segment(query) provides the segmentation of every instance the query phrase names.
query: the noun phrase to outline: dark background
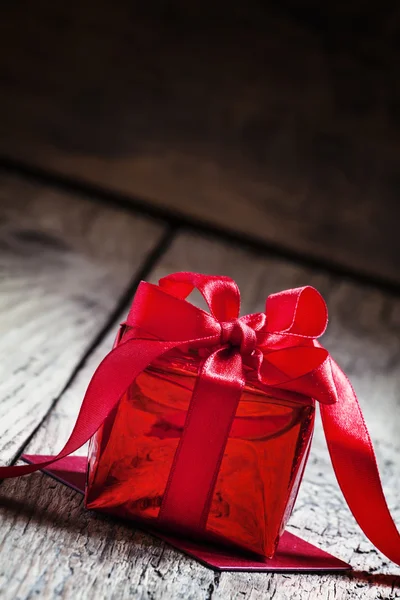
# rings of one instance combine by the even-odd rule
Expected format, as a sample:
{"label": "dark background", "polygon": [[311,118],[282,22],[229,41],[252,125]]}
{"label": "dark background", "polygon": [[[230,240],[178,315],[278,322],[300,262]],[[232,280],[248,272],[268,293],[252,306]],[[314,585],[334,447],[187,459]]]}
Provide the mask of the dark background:
{"label": "dark background", "polygon": [[0,22],[0,150],[3,168],[58,179],[59,184],[104,191],[109,201],[128,203],[204,228],[212,228],[274,249],[397,286],[400,282],[399,202],[400,184],[400,112],[399,108],[400,6],[397,2],[319,2],[315,1],[237,2],[88,2],[72,3],[43,1],[4,2]]}

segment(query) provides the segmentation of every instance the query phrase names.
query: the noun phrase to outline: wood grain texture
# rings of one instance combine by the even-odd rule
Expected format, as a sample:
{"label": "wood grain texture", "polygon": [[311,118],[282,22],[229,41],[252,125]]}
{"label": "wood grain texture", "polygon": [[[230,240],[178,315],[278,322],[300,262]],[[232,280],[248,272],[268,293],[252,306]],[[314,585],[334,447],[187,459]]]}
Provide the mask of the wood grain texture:
{"label": "wood grain texture", "polygon": [[142,197],[157,205],[289,249],[400,283],[400,249],[397,231],[400,186],[399,47],[400,8],[396,3],[334,3],[296,2],[199,3],[149,3],[144,7],[122,0],[110,6],[108,2],[81,2],[79,12],[69,4],[42,1],[9,3],[4,7],[0,27],[3,51],[0,55],[0,153],[130,195]]}
{"label": "wood grain texture", "polygon": [[159,224],[47,188],[24,183],[6,176],[0,176],[0,410],[0,461],[7,463],[14,458],[19,449],[43,418],[54,400],[58,397],[72,373],[106,323],[148,253],[157,243],[163,230]]}
{"label": "wood grain texture", "polygon": [[[131,597],[137,599],[228,600],[315,600],[393,599],[400,597],[400,569],[378,554],[365,539],[352,518],[337,487],[320,429],[318,425],[312,453],[290,527],[293,532],[350,562],[356,571],[351,575],[300,575],[229,573],[217,574],[129,525],[83,511],[81,496],[38,474],[19,481],[5,481],[0,488],[0,587],[6,600],[32,598],[35,594],[47,600],[58,597],[78,599]],[[191,269],[211,273],[224,273],[235,278],[242,290],[242,313],[262,310],[267,294],[288,287],[311,283],[322,291],[328,302],[331,321],[324,343],[349,374],[356,388],[375,444],[385,490],[395,519],[400,523],[399,438],[399,408],[400,300],[373,288],[364,287],[272,257],[262,257],[242,249],[225,245],[211,239],[182,235],[173,244],[151,275],[152,282],[171,271]],[[114,331],[107,338],[74,380],[31,443],[27,452],[54,452],[65,438],[75,416],[85,388],[96,365],[110,346]]]}

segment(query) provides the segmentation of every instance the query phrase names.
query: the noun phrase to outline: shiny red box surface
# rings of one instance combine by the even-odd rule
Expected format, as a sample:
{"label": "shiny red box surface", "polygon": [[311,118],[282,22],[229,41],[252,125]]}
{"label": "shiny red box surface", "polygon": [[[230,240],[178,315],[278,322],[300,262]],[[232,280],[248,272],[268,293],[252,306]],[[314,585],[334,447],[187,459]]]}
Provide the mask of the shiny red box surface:
{"label": "shiny red box surface", "polygon": [[[248,369],[246,383],[231,428],[216,480],[204,531],[196,534],[196,538],[217,541],[253,552],[264,557],[272,557],[293,507],[307,458],[314,424],[314,401],[302,395],[269,388],[256,381]],[[174,458],[182,433],[202,357],[197,354],[174,350],[158,360],[139,375],[108,419],[92,439],[89,452],[89,472],[86,496],[86,507],[138,520],[153,528],[160,526],[157,520]]]}

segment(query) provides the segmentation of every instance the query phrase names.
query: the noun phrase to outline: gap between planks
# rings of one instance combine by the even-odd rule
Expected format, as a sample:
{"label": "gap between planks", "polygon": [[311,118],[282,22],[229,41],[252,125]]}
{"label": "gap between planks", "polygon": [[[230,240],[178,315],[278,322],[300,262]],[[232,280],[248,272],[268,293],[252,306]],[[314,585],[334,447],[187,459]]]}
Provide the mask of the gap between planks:
{"label": "gap between planks", "polygon": [[176,233],[174,226],[168,226],[160,241],[153,248],[145,259],[141,268],[133,277],[125,292],[117,302],[116,306],[106,322],[73,370],[70,376],[60,394],[55,398],[40,422],[17,451],[13,463],[24,452],[48,418],[50,414],[61,398],[65,395],[79,373],[99,347],[103,350],[100,354],[106,355],[105,349],[102,343],[106,340],[105,348],[111,349],[112,341],[109,336],[115,337],[118,325],[122,320],[121,315],[125,315],[137,288],[141,280],[145,280],[170,245]]}
{"label": "gap between planks", "polygon": [[81,179],[77,176],[73,177],[34,165],[25,163],[16,159],[0,155],[0,171],[13,174],[18,177],[34,182],[40,185],[52,187],[69,193],[82,195],[99,204],[111,205],[134,214],[138,214],[165,221],[169,226],[178,230],[213,236],[229,244],[236,244],[265,255],[273,255],[277,258],[290,260],[298,265],[327,271],[335,275],[366,285],[373,286],[393,294],[400,295],[400,284],[395,278],[353,267],[334,259],[333,254],[320,258],[316,253],[312,254],[285,246],[283,243],[273,243],[255,235],[251,235],[213,223],[209,220],[201,219],[184,213],[177,209],[160,206],[150,198],[140,197],[131,193],[126,194],[114,189],[108,189],[104,186]]}
{"label": "gap between planks", "polygon": [[114,207],[100,206],[86,198],[11,177],[3,174],[0,178],[0,333],[0,416],[2,424],[0,435],[0,460],[6,463],[12,461],[64,388],[71,375],[107,328],[120,303],[124,302],[134,286],[137,274],[148,268],[162,251],[172,234],[162,223],[125,213]]}

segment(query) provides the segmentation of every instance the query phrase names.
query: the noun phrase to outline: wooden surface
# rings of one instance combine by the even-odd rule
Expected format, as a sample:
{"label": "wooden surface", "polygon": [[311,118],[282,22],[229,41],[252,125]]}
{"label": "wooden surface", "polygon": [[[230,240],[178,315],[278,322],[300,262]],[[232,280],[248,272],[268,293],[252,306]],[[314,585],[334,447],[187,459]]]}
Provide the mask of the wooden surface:
{"label": "wooden surface", "polygon": [[159,241],[164,228],[160,225],[111,208],[99,207],[89,201],[0,175],[0,339],[0,463],[14,458],[28,437],[36,428],[59,395],[109,319],[149,252]]}
{"label": "wooden surface", "polygon": [[397,283],[400,279],[400,251],[398,231],[400,179],[399,60],[400,9],[396,3],[358,3],[275,2],[221,3],[152,3],[140,8],[128,1],[110,3],[82,1],[77,12],[71,3],[38,2],[8,2],[2,9],[0,68],[0,154],[126,194],[145,198],[155,206],[258,239],[291,252],[320,259]]}
{"label": "wooden surface", "polygon": [[[352,575],[293,575],[233,573],[217,574],[128,524],[84,511],[81,496],[39,473],[16,481],[4,481],[0,487],[0,599],[11,600],[37,597],[45,599],[131,598],[144,599],[242,600],[389,599],[400,597],[400,570],[373,549],[351,517],[336,483],[318,423],[309,463],[289,529],[350,563],[355,567]],[[13,422],[20,421],[20,432],[26,427],[25,453],[55,453],[68,434],[91,374],[111,345],[116,330],[109,315],[116,308],[121,289],[134,279],[143,257],[137,246],[146,239],[149,248],[157,242],[161,227],[80,198],[68,198],[68,204],[55,192],[49,194],[58,209],[52,214],[50,202],[43,213],[44,192],[9,179],[1,186],[8,199],[10,237],[3,235],[1,239],[23,240],[9,243],[1,265],[5,272],[21,273],[12,290],[12,299],[2,309],[1,355],[20,359],[17,314],[24,315],[22,305],[34,323],[45,310],[54,322],[58,314],[51,303],[42,305],[52,290],[58,306],[69,307],[60,315],[66,322],[57,339],[71,339],[68,357],[58,366],[60,350],[50,334],[30,337],[29,355],[36,357],[49,344],[40,372],[27,371],[20,381],[34,391],[46,387],[46,381],[53,381],[52,398],[60,396],[31,440],[32,423],[24,419],[36,400],[18,391],[13,370],[3,376],[0,391],[0,407],[8,392],[25,400],[10,407]],[[373,438],[387,498],[395,518],[400,524],[400,446],[398,437],[400,392],[400,299],[373,287],[364,286],[269,255],[255,254],[244,248],[229,246],[218,239],[180,233],[154,264],[145,278],[154,281],[169,272],[188,269],[234,276],[242,291],[242,313],[262,310],[267,294],[281,289],[310,283],[322,292],[328,303],[331,321],[323,342],[352,378]],[[81,303],[69,301],[79,281],[84,282],[96,307],[84,312]],[[53,246],[31,241],[43,238],[44,233],[70,249],[64,262]],[[32,277],[39,274],[38,294],[27,303],[27,283]],[[92,341],[108,317],[108,332],[98,345]],[[84,337],[76,334],[77,322],[82,328],[82,315],[91,322]],[[92,342],[92,351],[83,365],[82,354]],[[17,201],[23,209],[17,220]],[[30,235],[15,235],[29,228]],[[68,380],[78,364],[80,369]],[[46,399],[41,410],[50,405]]]}

